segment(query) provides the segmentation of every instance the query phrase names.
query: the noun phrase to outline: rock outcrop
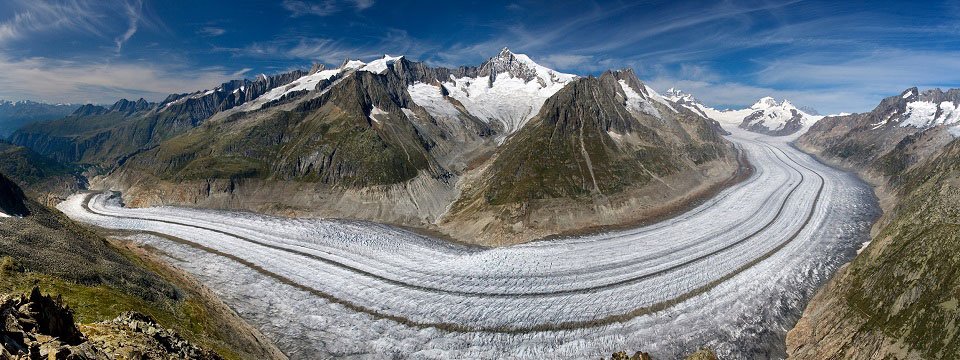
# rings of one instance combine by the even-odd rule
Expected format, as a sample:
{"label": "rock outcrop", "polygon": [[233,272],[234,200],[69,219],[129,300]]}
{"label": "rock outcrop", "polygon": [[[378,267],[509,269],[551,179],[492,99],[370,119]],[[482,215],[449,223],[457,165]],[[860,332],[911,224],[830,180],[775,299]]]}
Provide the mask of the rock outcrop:
{"label": "rock outcrop", "polygon": [[147,315],[131,312],[125,313],[113,320],[99,323],[77,326],[72,311],[59,298],[43,295],[36,286],[29,295],[0,298],[0,319],[3,323],[0,335],[2,346],[2,358],[7,359],[158,359],[221,359],[217,354],[192,345],[173,331],[163,328]]}
{"label": "rock outcrop", "polygon": [[26,198],[22,190],[12,181],[2,174],[0,174],[0,212],[8,216],[24,216],[29,214],[29,211],[25,204]]}

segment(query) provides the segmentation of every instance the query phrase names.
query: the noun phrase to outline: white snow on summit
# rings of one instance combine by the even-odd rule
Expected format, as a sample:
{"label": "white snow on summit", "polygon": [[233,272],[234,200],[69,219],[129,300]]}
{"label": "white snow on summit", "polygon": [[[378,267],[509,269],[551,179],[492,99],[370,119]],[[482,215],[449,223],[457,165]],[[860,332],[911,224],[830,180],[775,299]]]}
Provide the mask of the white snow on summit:
{"label": "white snow on summit", "polygon": [[304,90],[311,91],[315,90],[318,84],[322,81],[328,80],[342,73],[363,68],[368,65],[358,60],[350,60],[340,68],[320,71],[306,75],[284,86],[277,87],[258,97],[254,100],[244,104],[238,108],[242,111],[248,111],[260,109],[263,105],[272,101],[280,99],[284,96],[291,93]]}
{"label": "white snow on summit", "polygon": [[388,65],[393,63],[403,58],[403,56],[393,57],[385,54],[382,58],[372,61],[364,66],[359,67],[359,71],[365,71],[378,74],[381,74],[387,71]]}
{"label": "white snow on summit", "polygon": [[[512,56],[524,70],[532,70],[536,75],[534,79],[527,80],[515,76],[508,71],[503,71],[494,75],[491,83],[491,76],[452,78],[442,84],[448,91],[450,97],[460,102],[469,113],[489,123],[497,122],[502,125],[502,133],[498,141],[502,142],[506,137],[520,129],[529,120],[538,113],[544,102],[567,84],[577,78],[576,75],[561,73],[537,64],[526,55],[509,53],[506,49],[499,56],[506,57]],[[423,106],[433,114],[438,103],[436,98],[427,99],[424,92],[427,88],[415,84],[408,88],[418,105]],[[434,87],[439,95],[439,88]],[[418,95],[412,94],[419,91]]]}

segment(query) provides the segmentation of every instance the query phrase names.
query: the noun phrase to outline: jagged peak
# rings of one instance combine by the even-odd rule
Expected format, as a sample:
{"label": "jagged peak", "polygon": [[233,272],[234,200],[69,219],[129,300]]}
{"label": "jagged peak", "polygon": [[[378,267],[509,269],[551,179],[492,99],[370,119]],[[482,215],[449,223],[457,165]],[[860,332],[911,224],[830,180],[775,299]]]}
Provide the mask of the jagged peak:
{"label": "jagged peak", "polygon": [[479,67],[479,76],[490,76],[491,85],[494,82],[496,77],[500,74],[506,73],[513,77],[528,81],[537,80],[542,86],[546,86],[556,83],[567,83],[578,77],[575,75],[562,73],[538,64],[525,54],[517,54],[504,47],[498,55],[490,58]]}
{"label": "jagged peak", "polygon": [[901,98],[906,99],[914,98],[918,96],[919,94],[919,89],[916,87],[912,87],[907,89],[901,93]]}

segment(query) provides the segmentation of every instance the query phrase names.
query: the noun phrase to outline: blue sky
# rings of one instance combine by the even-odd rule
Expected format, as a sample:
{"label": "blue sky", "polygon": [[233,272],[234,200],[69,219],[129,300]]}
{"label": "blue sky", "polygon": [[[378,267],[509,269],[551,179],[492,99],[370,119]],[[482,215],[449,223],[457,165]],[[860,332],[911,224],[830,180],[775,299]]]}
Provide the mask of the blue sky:
{"label": "blue sky", "polygon": [[234,1],[178,0],[1,0],[0,5],[0,99],[111,103],[121,97],[160,100],[167,94],[211,88],[225,80],[308,67],[314,62],[336,65],[346,58],[372,59],[386,53],[446,66],[478,64],[505,46],[558,70],[590,76],[611,68],[634,67],[643,80],[660,90],[675,86],[697,96],[708,105],[720,107],[744,106],[767,94],[818,109],[822,113],[870,111],[882,97],[895,95],[907,87],[960,87],[960,6],[957,2],[847,1],[453,1],[317,0]]}

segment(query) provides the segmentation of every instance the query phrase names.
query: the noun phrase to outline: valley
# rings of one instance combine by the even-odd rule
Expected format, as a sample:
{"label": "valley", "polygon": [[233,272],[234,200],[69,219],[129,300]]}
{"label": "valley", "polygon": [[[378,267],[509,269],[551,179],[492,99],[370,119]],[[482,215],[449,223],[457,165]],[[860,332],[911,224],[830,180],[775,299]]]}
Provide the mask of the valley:
{"label": "valley", "polygon": [[851,175],[833,169],[790,147],[788,140],[736,130],[728,138],[742,149],[756,169],[753,175],[686,213],[650,226],[494,248],[459,245],[370,222],[273,217],[248,213],[173,207],[128,208],[120,206],[120,198],[110,193],[91,193],[72,196],[58,207],[75,220],[105,228],[135,231],[124,238],[159,250],[170,262],[198,277],[241,315],[273,339],[291,357],[366,355],[416,357],[596,357],[612,349],[642,349],[662,358],[679,357],[707,345],[723,356],[784,357],[783,338],[799,315],[807,298],[834,270],[854,256],[878,211],[871,190]]}

